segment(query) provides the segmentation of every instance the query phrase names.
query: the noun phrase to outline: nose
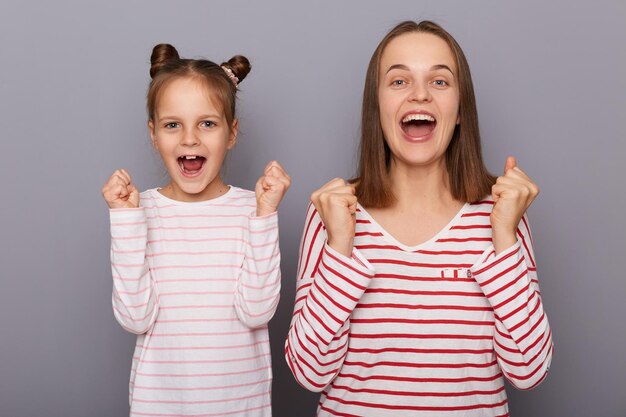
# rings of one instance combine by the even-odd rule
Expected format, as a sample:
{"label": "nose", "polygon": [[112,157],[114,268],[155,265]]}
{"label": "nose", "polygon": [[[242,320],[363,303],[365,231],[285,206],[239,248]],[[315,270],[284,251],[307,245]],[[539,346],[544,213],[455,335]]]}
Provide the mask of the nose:
{"label": "nose", "polygon": [[191,128],[187,128],[183,130],[181,139],[180,140],[180,144],[184,146],[197,146],[200,142],[200,141],[196,133],[195,129]]}
{"label": "nose", "polygon": [[413,84],[409,97],[409,101],[424,102],[430,102],[432,98],[428,85],[420,82],[417,82]]}

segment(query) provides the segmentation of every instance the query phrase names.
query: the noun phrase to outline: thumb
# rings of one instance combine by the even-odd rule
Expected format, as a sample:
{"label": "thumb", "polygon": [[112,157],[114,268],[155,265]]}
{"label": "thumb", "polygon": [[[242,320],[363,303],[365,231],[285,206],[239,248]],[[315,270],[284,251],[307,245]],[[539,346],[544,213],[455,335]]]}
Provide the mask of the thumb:
{"label": "thumb", "polygon": [[515,157],[511,156],[508,156],[506,162],[504,172],[505,175],[508,171],[509,170],[514,168],[517,166],[517,162]]}
{"label": "thumb", "polygon": [[130,184],[128,188],[129,190],[129,197],[128,201],[132,203],[134,207],[138,207],[140,198],[139,191],[133,184]]}

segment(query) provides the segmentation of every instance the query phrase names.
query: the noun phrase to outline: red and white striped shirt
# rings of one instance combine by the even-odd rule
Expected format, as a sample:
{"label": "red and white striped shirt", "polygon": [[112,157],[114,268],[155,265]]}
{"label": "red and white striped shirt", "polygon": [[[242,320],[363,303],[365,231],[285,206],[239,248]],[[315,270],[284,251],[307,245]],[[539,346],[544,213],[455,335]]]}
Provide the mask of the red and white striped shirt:
{"label": "red and white striped shirt", "polygon": [[421,416],[509,416],[503,378],[522,389],[532,388],[544,379],[550,364],[553,347],[550,328],[542,306],[532,248],[532,240],[526,216],[519,225],[517,243],[497,256],[492,245],[490,217],[493,201],[465,205],[446,227],[430,240],[415,247],[408,247],[395,240],[359,205],[353,253],[349,259],[327,246],[325,229],[314,207],[309,206],[301,248],[294,313],[285,348],[286,359],[297,381],[308,390],[322,391],[317,416]]}
{"label": "red and white striped shirt", "polygon": [[266,417],[271,415],[270,398],[272,373],[267,325],[278,305],[280,286],[280,262],[277,214],[255,218],[256,201],[254,192],[233,187],[223,196],[204,202],[190,203],[171,200],[154,189],[141,193],[139,209],[111,209],[111,260],[113,276],[113,308],[116,319],[125,329],[138,335],[130,378],[130,394],[131,416],[231,416]]}

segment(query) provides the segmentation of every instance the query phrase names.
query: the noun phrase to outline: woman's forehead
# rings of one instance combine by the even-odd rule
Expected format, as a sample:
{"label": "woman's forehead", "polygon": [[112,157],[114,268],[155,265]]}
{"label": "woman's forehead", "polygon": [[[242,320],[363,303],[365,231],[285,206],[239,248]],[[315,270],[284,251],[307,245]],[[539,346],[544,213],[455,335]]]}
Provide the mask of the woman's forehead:
{"label": "woman's forehead", "polygon": [[457,72],[456,61],[452,52],[445,40],[433,34],[420,32],[411,32],[399,36],[390,41],[386,46],[382,53],[379,70],[380,74],[384,74],[393,66],[401,66],[406,67],[410,70],[428,70],[434,66],[443,65],[450,67],[456,75]]}

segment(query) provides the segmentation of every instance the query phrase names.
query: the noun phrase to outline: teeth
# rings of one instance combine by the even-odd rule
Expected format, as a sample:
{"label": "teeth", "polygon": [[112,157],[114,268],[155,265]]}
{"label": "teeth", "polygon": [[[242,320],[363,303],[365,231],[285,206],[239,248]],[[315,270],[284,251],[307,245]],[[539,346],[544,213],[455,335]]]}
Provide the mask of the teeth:
{"label": "teeth", "polygon": [[408,114],[401,122],[406,123],[410,121],[425,121],[434,122],[435,120],[432,116],[425,114]]}
{"label": "teeth", "polygon": [[196,156],[192,156],[188,155],[183,157],[188,160],[196,159],[198,157]]}

